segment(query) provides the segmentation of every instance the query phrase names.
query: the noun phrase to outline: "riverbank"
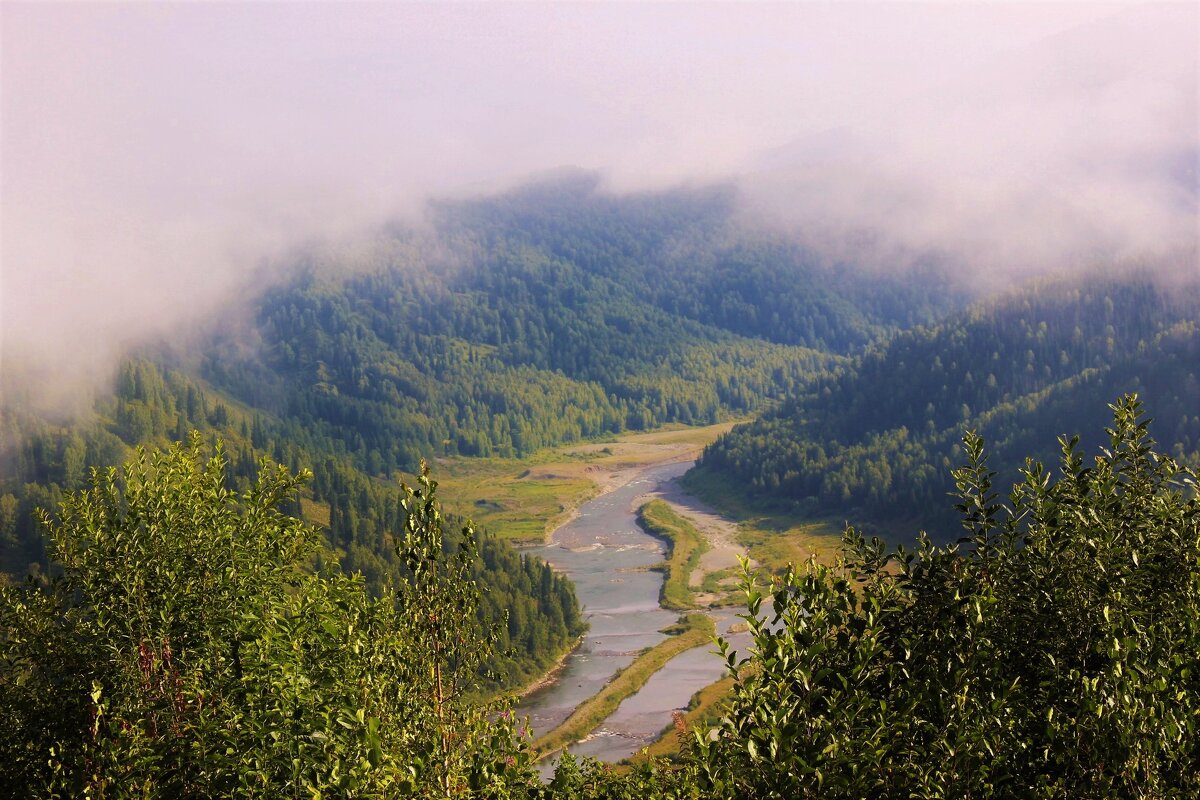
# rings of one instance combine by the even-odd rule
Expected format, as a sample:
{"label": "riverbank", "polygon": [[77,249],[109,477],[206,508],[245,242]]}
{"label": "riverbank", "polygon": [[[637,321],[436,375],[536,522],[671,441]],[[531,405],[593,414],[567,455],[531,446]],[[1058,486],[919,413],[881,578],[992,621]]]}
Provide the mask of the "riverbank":
{"label": "riverbank", "polygon": [[728,699],[734,687],[734,678],[726,676],[695,693],[684,711],[676,713],[670,725],[666,727],[655,741],[623,763],[634,764],[650,759],[665,758],[675,758],[691,741],[691,732],[698,728],[705,730],[715,726],[727,705]]}
{"label": "riverbank", "polygon": [[518,701],[527,697],[542,689],[551,685],[556,681],[563,670],[569,657],[584,641],[585,635],[580,635],[571,645],[562,652],[551,666],[539,677],[511,694],[512,698]]}
{"label": "riverbank", "polygon": [[624,700],[639,691],[654,674],[677,655],[710,642],[715,634],[715,626],[711,618],[701,613],[692,613],[681,619],[682,631],[643,652],[627,667],[617,672],[605,687],[596,695],[579,705],[563,723],[534,742],[533,749],[538,759],[542,759],[584,738],[614,712]]}
{"label": "riverbank", "polygon": [[740,560],[746,558],[753,569],[759,565],[742,539],[743,532],[737,523],[724,517],[717,511],[684,488],[678,479],[667,485],[654,495],[667,504],[672,511],[688,523],[705,543],[698,562],[687,577],[691,599],[698,607],[711,607],[729,604],[730,594],[736,590],[740,568]]}
{"label": "riverbank", "polygon": [[683,610],[697,608],[690,585],[693,572],[698,570],[702,554],[708,550],[708,544],[693,525],[676,513],[672,507],[662,499],[650,501],[640,506],[637,512],[638,524],[648,533],[668,543],[668,558],[660,567],[665,574],[660,596],[660,604],[664,609]]}
{"label": "riverbank", "polygon": [[[582,644],[523,696],[516,713],[527,715],[536,732],[546,731],[534,744],[540,755],[568,748],[612,762],[627,757],[657,738],[674,711],[684,708],[692,694],[721,678],[725,666],[705,645],[711,643],[717,620],[730,615],[706,608],[727,599],[728,591],[722,571],[729,571],[746,551],[736,540],[736,527],[681,490],[677,481],[709,442],[728,426],[646,433],[621,441],[580,445],[559,454],[575,460],[531,465],[516,476],[521,481],[587,479],[592,487],[568,507],[566,497],[557,521],[562,524],[547,534],[548,541],[528,549],[571,577],[592,627]],[[671,584],[678,596],[673,602],[664,595],[662,576],[645,570],[663,564],[662,542],[639,525],[634,512],[651,502],[665,520],[680,530],[692,551],[707,551],[710,540],[719,551],[714,557],[678,551]],[[660,630],[676,619],[666,607],[689,607],[705,605],[685,634],[665,638]],[[692,589],[714,583],[696,602]],[[706,626],[702,633],[694,628],[699,620]]]}
{"label": "riverbank", "polygon": [[827,565],[833,564],[841,552],[841,537],[845,520],[819,517],[798,513],[766,512],[746,504],[736,489],[721,481],[693,473],[680,482],[678,489],[693,505],[704,507],[733,531],[733,540],[759,565],[771,572],[780,572],[789,564],[802,565],[810,556]]}
{"label": "riverbank", "polygon": [[526,545],[549,542],[552,532],[576,519],[582,504],[635,481],[645,470],[665,464],[694,461],[706,446],[735,425],[733,421],[702,427],[671,427],[647,433],[626,433],[603,442],[589,442],[541,451],[523,459],[449,457],[436,459],[439,489],[446,511],[469,519],[499,538]]}

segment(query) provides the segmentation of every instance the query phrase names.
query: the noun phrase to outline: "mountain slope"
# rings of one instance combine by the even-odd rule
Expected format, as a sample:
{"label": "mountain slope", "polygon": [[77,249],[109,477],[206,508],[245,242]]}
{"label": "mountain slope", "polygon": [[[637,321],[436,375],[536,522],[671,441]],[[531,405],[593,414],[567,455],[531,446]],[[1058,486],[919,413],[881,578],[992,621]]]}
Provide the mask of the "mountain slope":
{"label": "mountain slope", "polygon": [[1177,458],[1195,459],[1200,450],[1200,326],[1194,289],[1169,294],[1148,281],[1107,279],[1081,285],[1068,282],[1042,284],[979,305],[936,326],[912,328],[813,385],[808,392],[750,424],[739,427],[708,448],[689,481],[700,490],[718,481],[743,487],[757,504],[885,524],[900,520],[934,525],[945,539],[955,534],[943,499],[952,488],[948,471],[960,461],[958,442],[964,429],[975,428],[986,438],[1004,479],[1016,479],[1018,453],[1053,462],[1057,434],[1103,430],[1108,403],[1124,392],[1139,392],[1156,421],[1154,433]]}
{"label": "mountain slope", "polygon": [[392,229],[362,248],[312,255],[289,282],[270,291],[258,303],[253,327],[262,344],[249,359],[237,342],[211,352],[205,377],[245,403],[270,409],[293,429],[288,437],[318,436],[333,439],[372,475],[415,466],[419,457],[450,454],[511,456],[582,438],[675,422],[698,424],[754,413],[797,393],[815,375],[880,335],[954,304],[953,297],[921,302],[922,281],[874,278],[827,269],[789,245],[735,232],[732,199],[720,189],[619,197],[598,193],[591,178],[528,187],[497,198],[436,206],[432,233]]}
{"label": "mountain slope", "polygon": [[[327,545],[313,569],[331,567],[361,573],[374,593],[407,578],[395,548],[395,537],[403,528],[402,494],[395,482],[373,479],[358,470],[328,442],[312,436],[299,440],[287,439],[287,427],[263,411],[238,402],[189,374],[165,368],[145,357],[122,364],[111,396],[100,399],[90,417],[70,423],[56,423],[15,409],[0,409],[0,532],[0,580],[46,569],[44,546],[33,512],[38,506],[54,512],[65,491],[85,489],[88,467],[106,468],[129,460],[135,444],[155,449],[199,429],[208,441],[219,439],[224,443],[229,487],[244,490],[258,472],[261,458],[268,457],[297,471],[310,467],[315,475],[298,503],[285,503],[280,509],[324,530]],[[572,584],[541,560],[522,555],[503,542],[481,532],[476,578],[482,587],[481,617],[497,630],[499,658],[487,666],[498,685],[517,686],[543,673],[585,628]]]}
{"label": "mountain slope", "polygon": [[[770,408],[866,343],[914,320],[927,320],[953,300],[924,301],[911,283],[841,275],[784,243],[736,231],[732,196],[723,188],[621,197],[605,196],[587,176],[529,187],[485,200],[444,203],[434,208],[428,231],[393,227],[371,240],[309,251],[286,271],[288,278],[246,301],[250,324],[213,323],[222,332],[190,350],[147,348],[119,369],[112,395],[100,398],[87,420],[54,423],[10,402],[0,413],[0,568],[14,575],[47,565],[32,509],[55,509],[64,491],[84,487],[88,468],[119,465],[136,445],[159,447],[195,429],[226,442],[232,485],[248,482],[262,456],[316,475],[295,513],[324,528],[329,545],[322,559],[363,574],[374,589],[404,578],[392,546],[401,521],[393,475],[439,454],[522,455],[546,446],[669,422],[704,423]],[[485,537],[482,556],[487,616],[500,625],[501,650],[518,655],[492,666],[508,684],[543,666],[580,631],[580,612],[569,585],[543,565]]]}

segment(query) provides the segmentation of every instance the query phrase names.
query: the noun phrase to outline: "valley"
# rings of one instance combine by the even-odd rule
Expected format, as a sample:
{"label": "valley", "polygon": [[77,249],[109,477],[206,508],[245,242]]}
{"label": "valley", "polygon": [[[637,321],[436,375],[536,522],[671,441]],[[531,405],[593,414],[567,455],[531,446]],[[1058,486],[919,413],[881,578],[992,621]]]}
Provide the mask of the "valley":
{"label": "valley", "polygon": [[[585,757],[653,771],[641,752],[681,757],[674,715],[715,728],[750,683],[732,681],[711,643],[715,633],[741,654],[770,641],[763,629],[733,627],[747,600],[737,589],[740,557],[776,580],[808,580],[811,591],[842,592],[832,581],[846,525],[866,534],[858,554],[876,569],[869,547],[911,546],[922,528],[937,542],[955,541],[963,525],[945,496],[961,482],[962,436],[978,429],[995,446],[997,487],[1007,492],[1024,454],[1052,463],[1055,435],[1085,432],[1084,448],[1101,445],[1106,403],[1134,391],[1150,400],[1170,456],[1185,464],[1200,463],[1200,365],[1197,288],[1186,281],[1169,291],[1150,274],[1061,276],[969,302],[955,291],[935,292],[936,271],[885,277],[835,268],[776,236],[737,228],[727,195],[712,189],[614,198],[578,178],[438,207],[432,232],[390,227],[353,252],[317,247],[237,310],[240,324],[215,327],[189,339],[188,347],[149,341],[125,354],[108,386],[80,397],[86,409],[72,416],[48,414],[8,392],[0,406],[0,557],[11,598],[52,585],[60,564],[34,509],[55,512],[112,467],[179,455],[177,441],[212,449],[229,492],[250,493],[273,464],[303,477],[277,510],[309,532],[314,548],[294,570],[320,585],[350,581],[375,614],[396,614],[398,597],[415,589],[414,533],[413,487],[437,487],[438,523],[452,536],[425,556],[460,571],[443,589],[479,593],[469,621],[484,640],[461,709],[467,716],[519,696],[512,720],[529,718],[527,754],[545,779]],[[380,654],[401,671],[441,652],[411,649],[417,635],[439,641],[410,609],[400,626],[411,650]]]}
{"label": "valley", "polygon": [[[651,568],[663,560],[666,546],[638,525],[636,512],[654,499],[666,502],[702,535],[707,549],[694,572],[685,575],[685,583],[695,588],[699,608],[728,598],[728,580],[713,593],[699,590],[709,573],[731,572],[746,549],[738,543],[738,528],[683,491],[677,480],[694,462],[702,449],[734,425],[725,424],[623,435],[601,442],[546,451],[522,460],[441,459],[437,465],[446,509],[468,516],[564,573],[573,583],[590,630],[559,666],[518,703],[514,713],[530,716],[537,749],[550,755],[565,745],[574,753],[616,761],[630,756],[654,741],[671,722],[673,711],[685,709],[690,695],[722,677],[722,661],[713,654],[711,634],[699,627],[679,653],[675,638],[661,633],[673,626],[680,611],[660,608],[664,574]],[[674,651],[642,662],[638,652],[669,644]],[[734,613],[721,610],[714,617],[724,633]],[[619,674],[626,686],[600,704],[593,700],[611,694]],[[637,684],[628,683],[637,660]],[[552,771],[556,759],[548,759],[542,769]],[[531,530],[543,531],[542,541]]]}
{"label": "valley", "polygon": [[0,797],[144,800],[1159,800],[1200,797],[1200,7],[1193,2],[541,2],[0,2]]}
{"label": "valley", "polygon": [[500,538],[524,545],[545,541],[554,530],[573,518],[581,504],[595,496],[616,490],[646,468],[669,463],[694,461],[703,449],[737,424],[733,421],[700,427],[666,426],[654,432],[621,434],[599,441],[544,450],[520,459],[448,457],[435,460],[448,508],[487,529]]}

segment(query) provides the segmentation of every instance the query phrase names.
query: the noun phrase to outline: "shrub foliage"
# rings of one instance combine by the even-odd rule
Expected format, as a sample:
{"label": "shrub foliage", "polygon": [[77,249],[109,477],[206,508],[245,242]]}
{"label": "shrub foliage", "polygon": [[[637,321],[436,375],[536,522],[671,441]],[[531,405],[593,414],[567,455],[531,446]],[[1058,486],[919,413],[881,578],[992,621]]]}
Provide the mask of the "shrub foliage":
{"label": "shrub foliage", "polygon": [[372,598],[361,577],[312,571],[320,534],[277,509],[307,477],[263,462],[257,482],[241,497],[229,492],[223,452],[204,458],[198,435],[189,443],[149,457],[143,451],[123,470],[94,474],[91,489],[68,495],[55,520],[44,518],[59,573],[50,583],[4,588],[0,600],[0,706],[8,723],[0,734],[0,785],[25,788],[18,796],[105,797],[279,797],[452,796],[483,785],[498,793],[527,760],[511,720],[470,692],[491,643],[476,621],[479,593],[473,581],[473,530],[445,537],[432,483],[424,473],[416,490],[405,488],[406,534],[398,547],[411,574],[396,592]]}
{"label": "shrub foliage", "polygon": [[837,797],[1200,797],[1200,515],[1195,475],[1154,451],[1136,396],[1115,404],[1109,445],[1087,466],[1072,440],[1062,439],[1061,473],[1056,479],[1040,464],[1029,462],[1006,503],[999,502],[978,435],[964,437],[968,465],[953,472],[966,536],[956,545],[938,548],[922,537],[915,551],[885,552],[884,544],[848,530],[845,561],[835,569],[812,563],[781,576],[767,591],[749,574],[744,577],[755,647],[748,660],[727,652],[729,670],[738,676],[732,711],[713,737],[700,736],[697,746],[705,785],[712,794],[752,798]]}
{"label": "shrub foliage", "polygon": [[1136,396],[1117,402],[1108,445],[1088,464],[1064,437],[1060,475],[1030,461],[1006,502],[999,500],[978,435],[965,436],[967,465],[953,472],[965,534],[957,545],[938,547],[923,536],[913,552],[847,531],[845,558],[833,568],[810,562],[771,581],[744,570],[752,648],[743,658],[718,639],[735,683],[727,714],[715,729],[698,731],[681,761],[641,763],[627,773],[566,757],[549,783],[540,783],[530,764],[528,739],[503,703],[482,701],[480,675],[496,637],[479,623],[473,530],[446,535],[429,473],[404,493],[405,531],[398,546],[407,580],[393,592],[372,598],[359,577],[314,570],[317,536],[278,508],[306,477],[264,463],[254,487],[239,496],[229,491],[223,453],[204,457],[198,438],[158,455],[140,454],[123,472],[95,473],[90,489],[70,494],[48,526],[57,575],[0,590],[0,784],[23,796],[77,797],[912,798],[1167,798],[1200,796],[1200,507],[1195,474],[1156,452]]}

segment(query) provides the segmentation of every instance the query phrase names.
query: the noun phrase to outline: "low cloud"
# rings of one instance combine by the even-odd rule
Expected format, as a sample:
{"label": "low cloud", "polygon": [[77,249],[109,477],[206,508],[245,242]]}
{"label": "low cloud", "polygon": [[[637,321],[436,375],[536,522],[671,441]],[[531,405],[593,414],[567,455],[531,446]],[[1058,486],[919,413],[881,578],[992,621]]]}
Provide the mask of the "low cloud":
{"label": "low cloud", "polygon": [[426,198],[494,190],[564,164],[600,171],[613,192],[736,178],[743,182],[746,220],[789,230],[832,255],[890,266],[933,253],[957,266],[964,280],[999,280],[1094,259],[1171,258],[1181,271],[1196,268],[1197,8],[1192,4],[557,4],[11,4],[0,5],[0,370],[33,369],[69,396],[77,378],[102,379],[125,346],[220,318],[299,243],[353,238],[396,216],[418,217]]}
{"label": "low cloud", "polygon": [[966,283],[988,291],[1010,281],[1052,271],[1120,265],[1150,266],[1174,277],[1200,277],[1197,259],[1200,140],[1197,75],[1198,11],[1196,5],[1140,7],[1026,44],[962,74],[947,74],[942,84],[883,109],[871,121],[800,138],[764,156],[745,181],[748,218],[789,229],[838,257],[885,267],[936,256]]}

